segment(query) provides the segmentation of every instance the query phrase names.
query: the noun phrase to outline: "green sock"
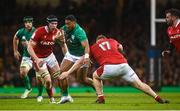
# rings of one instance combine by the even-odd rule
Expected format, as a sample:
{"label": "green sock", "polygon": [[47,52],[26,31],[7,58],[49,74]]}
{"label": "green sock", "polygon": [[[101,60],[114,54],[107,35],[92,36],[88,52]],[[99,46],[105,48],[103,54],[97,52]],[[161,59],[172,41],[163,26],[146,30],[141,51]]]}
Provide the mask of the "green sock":
{"label": "green sock", "polygon": [[62,91],[62,96],[68,96],[68,88],[64,91]]}
{"label": "green sock", "polygon": [[30,81],[28,76],[26,75],[23,79],[24,85],[25,83],[25,88],[29,90],[31,89],[31,86]]}
{"label": "green sock", "polygon": [[42,84],[38,84],[37,89],[38,87],[38,96],[42,96],[43,90],[43,85]]}

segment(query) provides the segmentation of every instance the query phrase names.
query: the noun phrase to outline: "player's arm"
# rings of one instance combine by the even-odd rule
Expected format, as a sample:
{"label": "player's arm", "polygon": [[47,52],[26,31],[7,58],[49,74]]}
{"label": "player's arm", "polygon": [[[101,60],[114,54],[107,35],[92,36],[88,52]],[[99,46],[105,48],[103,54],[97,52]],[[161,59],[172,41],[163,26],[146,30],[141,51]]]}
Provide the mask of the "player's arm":
{"label": "player's arm", "polygon": [[84,64],[87,65],[86,67],[90,66],[89,65],[89,51],[90,53],[89,43],[87,39],[83,41],[82,40],[81,45],[85,48],[84,53]]}
{"label": "player's arm", "polygon": [[[162,50],[162,56],[164,56],[168,54],[168,55],[172,55],[172,53],[175,48],[175,47],[172,43],[170,39],[169,37],[169,40],[170,42],[167,47],[163,52]],[[168,36],[170,36],[168,33],[167,31]]]}
{"label": "player's arm", "polygon": [[20,60],[21,55],[20,54],[18,50],[19,39],[16,35],[18,34],[16,33],[13,38],[13,45],[14,57],[18,60]]}
{"label": "player's arm", "polygon": [[36,54],[35,53],[34,48],[37,43],[31,39],[29,42],[27,49],[31,57],[35,64],[34,64],[37,71],[38,71],[43,64],[43,60],[38,58]]}
{"label": "player's arm", "polygon": [[63,54],[65,55],[68,50],[65,40],[65,36],[64,31],[60,29],[57,35],[57,38],[56,43],[60,44]]}
{"label": "player's arm", "polygon": [[119,52],[123,52],[123,47],[119,42],[118,47]]}
{"label": "player's arm", "polygon": [[[88,58],[89,58],[89,52],[90,52],[89,43],[87,39],[81,42],[81,44],[85,49],[84,53],[85,53],[85,56],[86,56],[86,53],[88,55]],[[86,58],[86,57],[85,57]]]}
{"label": "player's arm", "polygon": [[175,46],[171,43],[169,44],[168,45],[167,49],[166,49],[162,52],[162,56],[166,56],[164,55],[168,54],[172,55],[172,53],[175,48]]}
{"label": "player's arm", "polygon": [[73,65],[68,71],[64,72],[60,75],[60,79],[63,79],[67,77],[79,68],[83,65],[83,57],[80,58],[80,59],[75,62],[75,64],[73,64]]}
{"label": "player's arm", "polygon": [[121,54],[126,55],[124,50],[122,44],[118,43],[118,50]]}
{"label": "player's arm", "polygon": [[34,51],[34,48],[36,44],[36,42],[31,39],[29,42],[27,49],[29,53],[33,60],[37,60],[38,58]]}

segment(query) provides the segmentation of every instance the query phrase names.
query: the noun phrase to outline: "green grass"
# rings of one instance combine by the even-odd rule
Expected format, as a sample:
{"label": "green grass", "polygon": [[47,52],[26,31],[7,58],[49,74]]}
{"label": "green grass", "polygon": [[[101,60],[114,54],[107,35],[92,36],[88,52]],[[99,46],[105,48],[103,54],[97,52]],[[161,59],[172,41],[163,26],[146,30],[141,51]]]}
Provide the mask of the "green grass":
{"label": "green grass", "polygon": [[[96,97],[94,93],[73,93],[71,94],[74,99],[74,103],[60,104],[49,104],[48,100],[46,97],[41,103],[37,103],[35,98],[22,99],[14,98],[12,97],[19,97],[20,95],[21,94],[5,93],[7,94],[1,93],[0,95],[1,99],[0,100],[0,110],[180,110],[180,93],[166,92],[168,93],[159,93],[161,96],[170,100],[170,104],[159,104],[152,98],[142,93],[137,92],[129,93],[124,92],[118,93],[106,93],[105,91],[105,94],[106,104],[96,104],[92,103],[96,100]],[[59,101],[60,98],[56,94],[56,101]],[[34,96],[34,93],[29,96]]]}

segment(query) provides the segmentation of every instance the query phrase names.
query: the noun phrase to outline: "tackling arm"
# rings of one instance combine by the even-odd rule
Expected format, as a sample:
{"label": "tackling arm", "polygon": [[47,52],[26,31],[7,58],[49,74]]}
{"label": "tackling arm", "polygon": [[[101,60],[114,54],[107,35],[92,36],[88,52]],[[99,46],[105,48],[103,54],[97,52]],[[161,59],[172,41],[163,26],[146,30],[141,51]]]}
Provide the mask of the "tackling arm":
{"label": "tackling arm", "polygon": [[[85,40],[81,42],[82,45],[85,49],[85,53],[84,51],[85,55],[88,54],[89,55],[90,50],[88,40]],[[89,56],[88,57],[89,59]]]}
{"label": "tackling arm", "polygon": [[81,42],[82,46],[86,48],[85,49],[84,54],[85,52],[84,56],[84,60],[83,63],[84,61],[84,66],[85,64],[87,68],[89,65],[89,56],[90,50],[88,40],[85,40]]}
{"label": "tackling arm", "polygon": [[75,62],[75,63],[67,72],[63,72],[60,76],[60,79],[64,79],[69,76],[69,74],[73,73],[73,72],[82,66],[83,62],[83,57],[81,58]]}

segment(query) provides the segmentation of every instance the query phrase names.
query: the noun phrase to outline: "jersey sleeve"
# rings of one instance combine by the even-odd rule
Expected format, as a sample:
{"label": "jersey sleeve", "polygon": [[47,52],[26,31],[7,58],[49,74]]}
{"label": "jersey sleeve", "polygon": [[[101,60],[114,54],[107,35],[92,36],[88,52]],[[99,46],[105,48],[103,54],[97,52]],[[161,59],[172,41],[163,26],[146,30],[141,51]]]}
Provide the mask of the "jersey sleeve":
{"label": "jersey sleeve", "polygon": [[36,30],[33,34],[31,38],[31,40],[35,41],[35,42],[39,41],[40,37],[40,30]]}
{"label": "jersey sleeve", "polygon": [[81,42],[85,40],[89,40],[87,38],[87,36],[84,30],[82,29],[80,29],[77,33],[77,35],[76,35],[80,41]]}
{"label": "jersey sleeve", "polygon": [[22,37],[22,29],[20,29],[15,33],[17,34],[15,34],[18,39],[21,39]]}

